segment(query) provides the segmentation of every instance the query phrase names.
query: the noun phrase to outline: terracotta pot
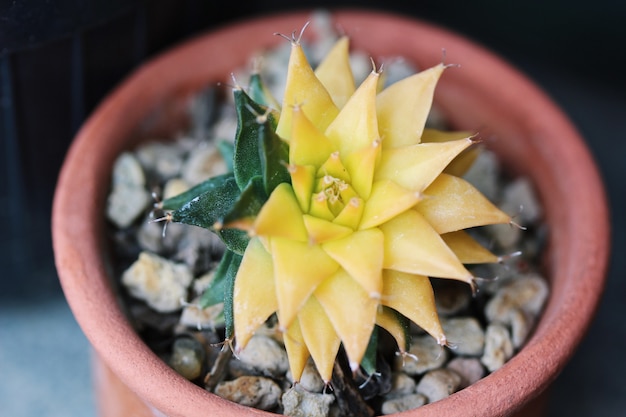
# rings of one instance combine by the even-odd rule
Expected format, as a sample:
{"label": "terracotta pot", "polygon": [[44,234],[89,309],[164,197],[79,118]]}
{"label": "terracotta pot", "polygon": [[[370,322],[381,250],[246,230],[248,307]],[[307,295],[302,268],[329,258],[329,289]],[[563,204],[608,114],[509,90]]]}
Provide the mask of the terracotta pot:
{"label": "terracotta pot", "polygon": [[[456,128],[489,132],[489,144],[512,171],[528,176],[534,183],[544,207],[549,228],[549,242],[544,261],[551,288],[550,298],[534,333],[523,349],[499,370],[443,400],[403,414],[407,416],[502,416],[521,411],[546,389],[568,361],[587,330],[603,290],[609,247],[609,225],[605,194],[596,167],[579,134],[557,106],[528,79],[493,54],[459,36],[420,21],[374,12],[345,10],[334,13],[335,23],[352,37],[352,46],[369,51],[375,59],[401,54],[424,68],[442,61],[442,48],[446,48],[446,60],[462,67],[446,71],[437,88],[436,101]],[[116,296],[104,232],[104,209],[113,161],[119,153],[156,132],[171,132],[182,124],[183,109],[189,94],[211,83],[230,82],[230,71],[246,63],[249,56],[259,49],[285,40],[271,34],[299,30],[311,15],[306,11],[244,22],[198,37],[143,65],[118,88],[92,114],[73,142],[60,176],[53,209],[53,233],[56,262],[64,292],[78,322],[94,348],[96,385],[103,416],[161,415],[186,417],[264,415],[269,414],[230,403],[186,381],[155,356],[129,325]]]}

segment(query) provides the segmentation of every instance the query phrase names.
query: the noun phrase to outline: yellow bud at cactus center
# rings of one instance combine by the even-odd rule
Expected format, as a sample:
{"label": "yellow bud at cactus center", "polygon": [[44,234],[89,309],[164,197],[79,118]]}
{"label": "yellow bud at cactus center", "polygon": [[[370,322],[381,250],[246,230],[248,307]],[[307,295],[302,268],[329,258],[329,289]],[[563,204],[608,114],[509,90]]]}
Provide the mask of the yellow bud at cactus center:
{"label": "yellow bud at cactus center", "polygon": [[451,134],[447,140],[425,128],[436,84],[447,67],[441,64],[403,79],[380,91],[380,73],[374,70],[358,88],[350,69],[347,38],[341,38],[315,72],[308,63],[299,41],[293,40],[286,87],[277,128],[278,135],[289,144],[288,168],[292,183],[281,183],[271,194],[251,226],[252,239],[246,250],[235,281],[234,296],[234,329],[237,348],[243,348],[255,332],[271,315],[276,314],[284,339],[294,380],[300,380],[307,358],[312,358],[323,380],[329,383],[338,349],[343,344],[351,367],[356,370],[363,359],[375,326],[385,329],[397,340],[403,352],[405,339],[397,318],[399,314],[416,323],[443,345],[446,340],[436,312],[433,291],[428,277],[449,278],[473,284],[473,277],[463,264],[498,259],[461,230],[481,225],[510,222],[511,218],[490,203],[468,183],[450,174],[449,165],[474,142],[470,137]]}

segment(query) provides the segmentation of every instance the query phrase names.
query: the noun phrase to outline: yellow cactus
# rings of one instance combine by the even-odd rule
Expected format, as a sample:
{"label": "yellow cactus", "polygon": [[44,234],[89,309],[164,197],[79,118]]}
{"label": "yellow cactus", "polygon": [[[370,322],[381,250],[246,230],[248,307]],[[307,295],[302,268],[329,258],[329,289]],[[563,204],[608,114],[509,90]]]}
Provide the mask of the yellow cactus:
{"label": "yellow cactus", "polygon": [[454,159],[473,144],[472,135],[455,133],[444,135],[425,128],[437,82],[447,67],[441,64],[403,79],[379,92],[380,71],[373,70],[361,85],[355,88],[348,60],[348,38],[341,38],[316,72],[310,67],[299,40],[293,40],[285,93],[276,129],[278,136],[288,144],[288,160],[284,161],[290,178],[274,187],[259,212],[246,222],[225,222],[218,228],[243,227],[250,238],[234,280],[233,299],[234,335],[237,349],[242,349],[261,325],[275,313],[282,331],[294,380],[299,380],[308,356],[312,357],[323,380],[329,383],[338,349],[343,344],[352,370],[360,366],[375,326],[385,329],[397,340],[400,352],[404,352],[406,340],[397,318],[397,313],[416,323],[443,345],[447,344],[436,310],[433,291],[428,277],[448,278],[474,285],[474,278],[463,264],[498,261],[497,257],[478,244],[463,229],[494,223],[511,223],[511,218],[492,204],[471,185],[457,176],[467,164],[467,159],[460,160],[456,170],[451,168]]}

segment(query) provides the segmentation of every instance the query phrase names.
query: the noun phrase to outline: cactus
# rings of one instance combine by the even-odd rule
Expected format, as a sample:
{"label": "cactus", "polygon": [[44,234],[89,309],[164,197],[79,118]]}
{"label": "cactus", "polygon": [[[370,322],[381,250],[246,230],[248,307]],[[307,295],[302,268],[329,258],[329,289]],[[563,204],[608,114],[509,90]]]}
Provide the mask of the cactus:
{"label": "cactus", "polygon": [[253,75],[247,91],[238,85],[233,89],[238,121],[235,142],[227,153],[232,155],[232,172],[211,179],[180,195],[161,202],[169,220],[204,227],[219,235],[227,247],[211,284],[202,297],[203,307],[224,302],[225,340],[234,342],[236,351],[244,348],[257,329],[275,315],[288,355],[293,380],[298,381],[310,356],[324,381],[330,383],[334,362],[342,344],[353,372],[361,368],[370,373],[375,370],[375,345],[380,328],[392,334],[402,355],[408,351],[407,323],[412,320],[443,345],[448,344],[438,317],[429,276],[464,281],[474,290],[475,278],[465,264],[499,261],[498,257],[479,244],[465,229],[496,223],[512,223],[511,217],[496,207],[460,176],[472,160],[474,137],[466,132],[441,132],[425,127],[437,82],[448,67],[441,63],[382,89],[381,72],[375,68],[357,88],[349,64],[349,39],[343,36],[315,70],[309,65],[299,38],[292,36],[285,93],[279,109],[257,74]]}

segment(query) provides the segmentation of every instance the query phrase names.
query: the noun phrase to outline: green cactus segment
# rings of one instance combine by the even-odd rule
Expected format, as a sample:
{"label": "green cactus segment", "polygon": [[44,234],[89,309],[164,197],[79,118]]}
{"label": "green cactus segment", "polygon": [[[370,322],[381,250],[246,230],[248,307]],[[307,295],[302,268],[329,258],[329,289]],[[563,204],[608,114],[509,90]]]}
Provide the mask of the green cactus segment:
{"label": "green cactus segment", "polygon": [[224,253],[222,258],[217,268],[209,285],[203,293],[199,301],[199,304],[202,309],[224,302],[224,293],[226,292],[227,278],[227,273],[233,260],[236,255],[235,253],[227,249]]}
{"label": "green cactus segment", "polygon": [[265,190],[264,179],[260,176],[254,176],[244,189],[229,211],[225,213],[221,221],[227,228],[237,227],[238,229],[247,230],[251,227],[252,222],[268,198],[268,195]]}
{"label": "green cactus segment", "polygon": [[289,148],[286,142],[281,139],[276,133],[274,128],[270,126],[270,122],[268,121],[259,126],[259,145],[262,174],[264,181],[265,190],[268,195],[281,183],[287,183],[291,182],[291,177],[287,167],[289,159]]}
{"label": "green cactus segment", "polygon": [[249,95],[240,89],[234,89],[234,99],[238,120],[237,130],[235,140],[233,160],[235,178],[240,190],[244,189],[253,177],[263,175],[263,167],[261,157],[260,141],[261,133],[269,127],[275,128],[276,124],[276,120],[273,114],[265,107],[260,105],[252,100]]}
{"label": "green cactus segment", "polygon": [[[264,83],[259,73],[256,72],[251,75],[249,82],[249,89],[248,87],[249,94],[252,100],[261,105],[275,110],[279,110],[280,106],[269,90]],[[278,119],[278,115],[276,115],[276,119]]]}
{"label": "green cactus segment", "polygon": [[197,185],[182,193],[167,199],[163,201],[159,204],[159,208],[170,211],[180,210],[181,208],[194,199],[206,193],[219,193],[221,188],[228,188],[232,185],[225,183],[234,181],[234,176],[232,173],[228,173],[214,177],[213,177]]}
{"label": "green cactus segment", "polygon": [[225,282],[223,295],[224,301],[225,336],[227,340],[232,340],[234,336],[234,309],[233,301],[234,285],[235,279],[243,258],[243,256],[238,254],[233,253],[228,265],[228,267],[225,272],[225,277],[223,278]]}
{"label": "green cactus segment", "polygon": [[364,371],[369,375],[373,375],[377,370],[377,361],[378,335],[379,331],[377,327],[375,327],[372,332],[366,351],[361,362],[361,365]]}
{"label": "green cactus segment", "polygon": [[217,147],[219,152],[226,164],[228,172],[234,172],[234,165],[233,161],[234,157],[234,144],[230,141],[226,140],[222,140],[217,143]]}
{"label": "green cactus segment", "polygon": [[230,177],[224,178],[214,184],[205,191],[189,200],[184,204],[172,212],[172,221],[201,227],[214,230],[215,226],[222,221],[224,214],[228,212],[241,194],[234,177],[231,173]]}

